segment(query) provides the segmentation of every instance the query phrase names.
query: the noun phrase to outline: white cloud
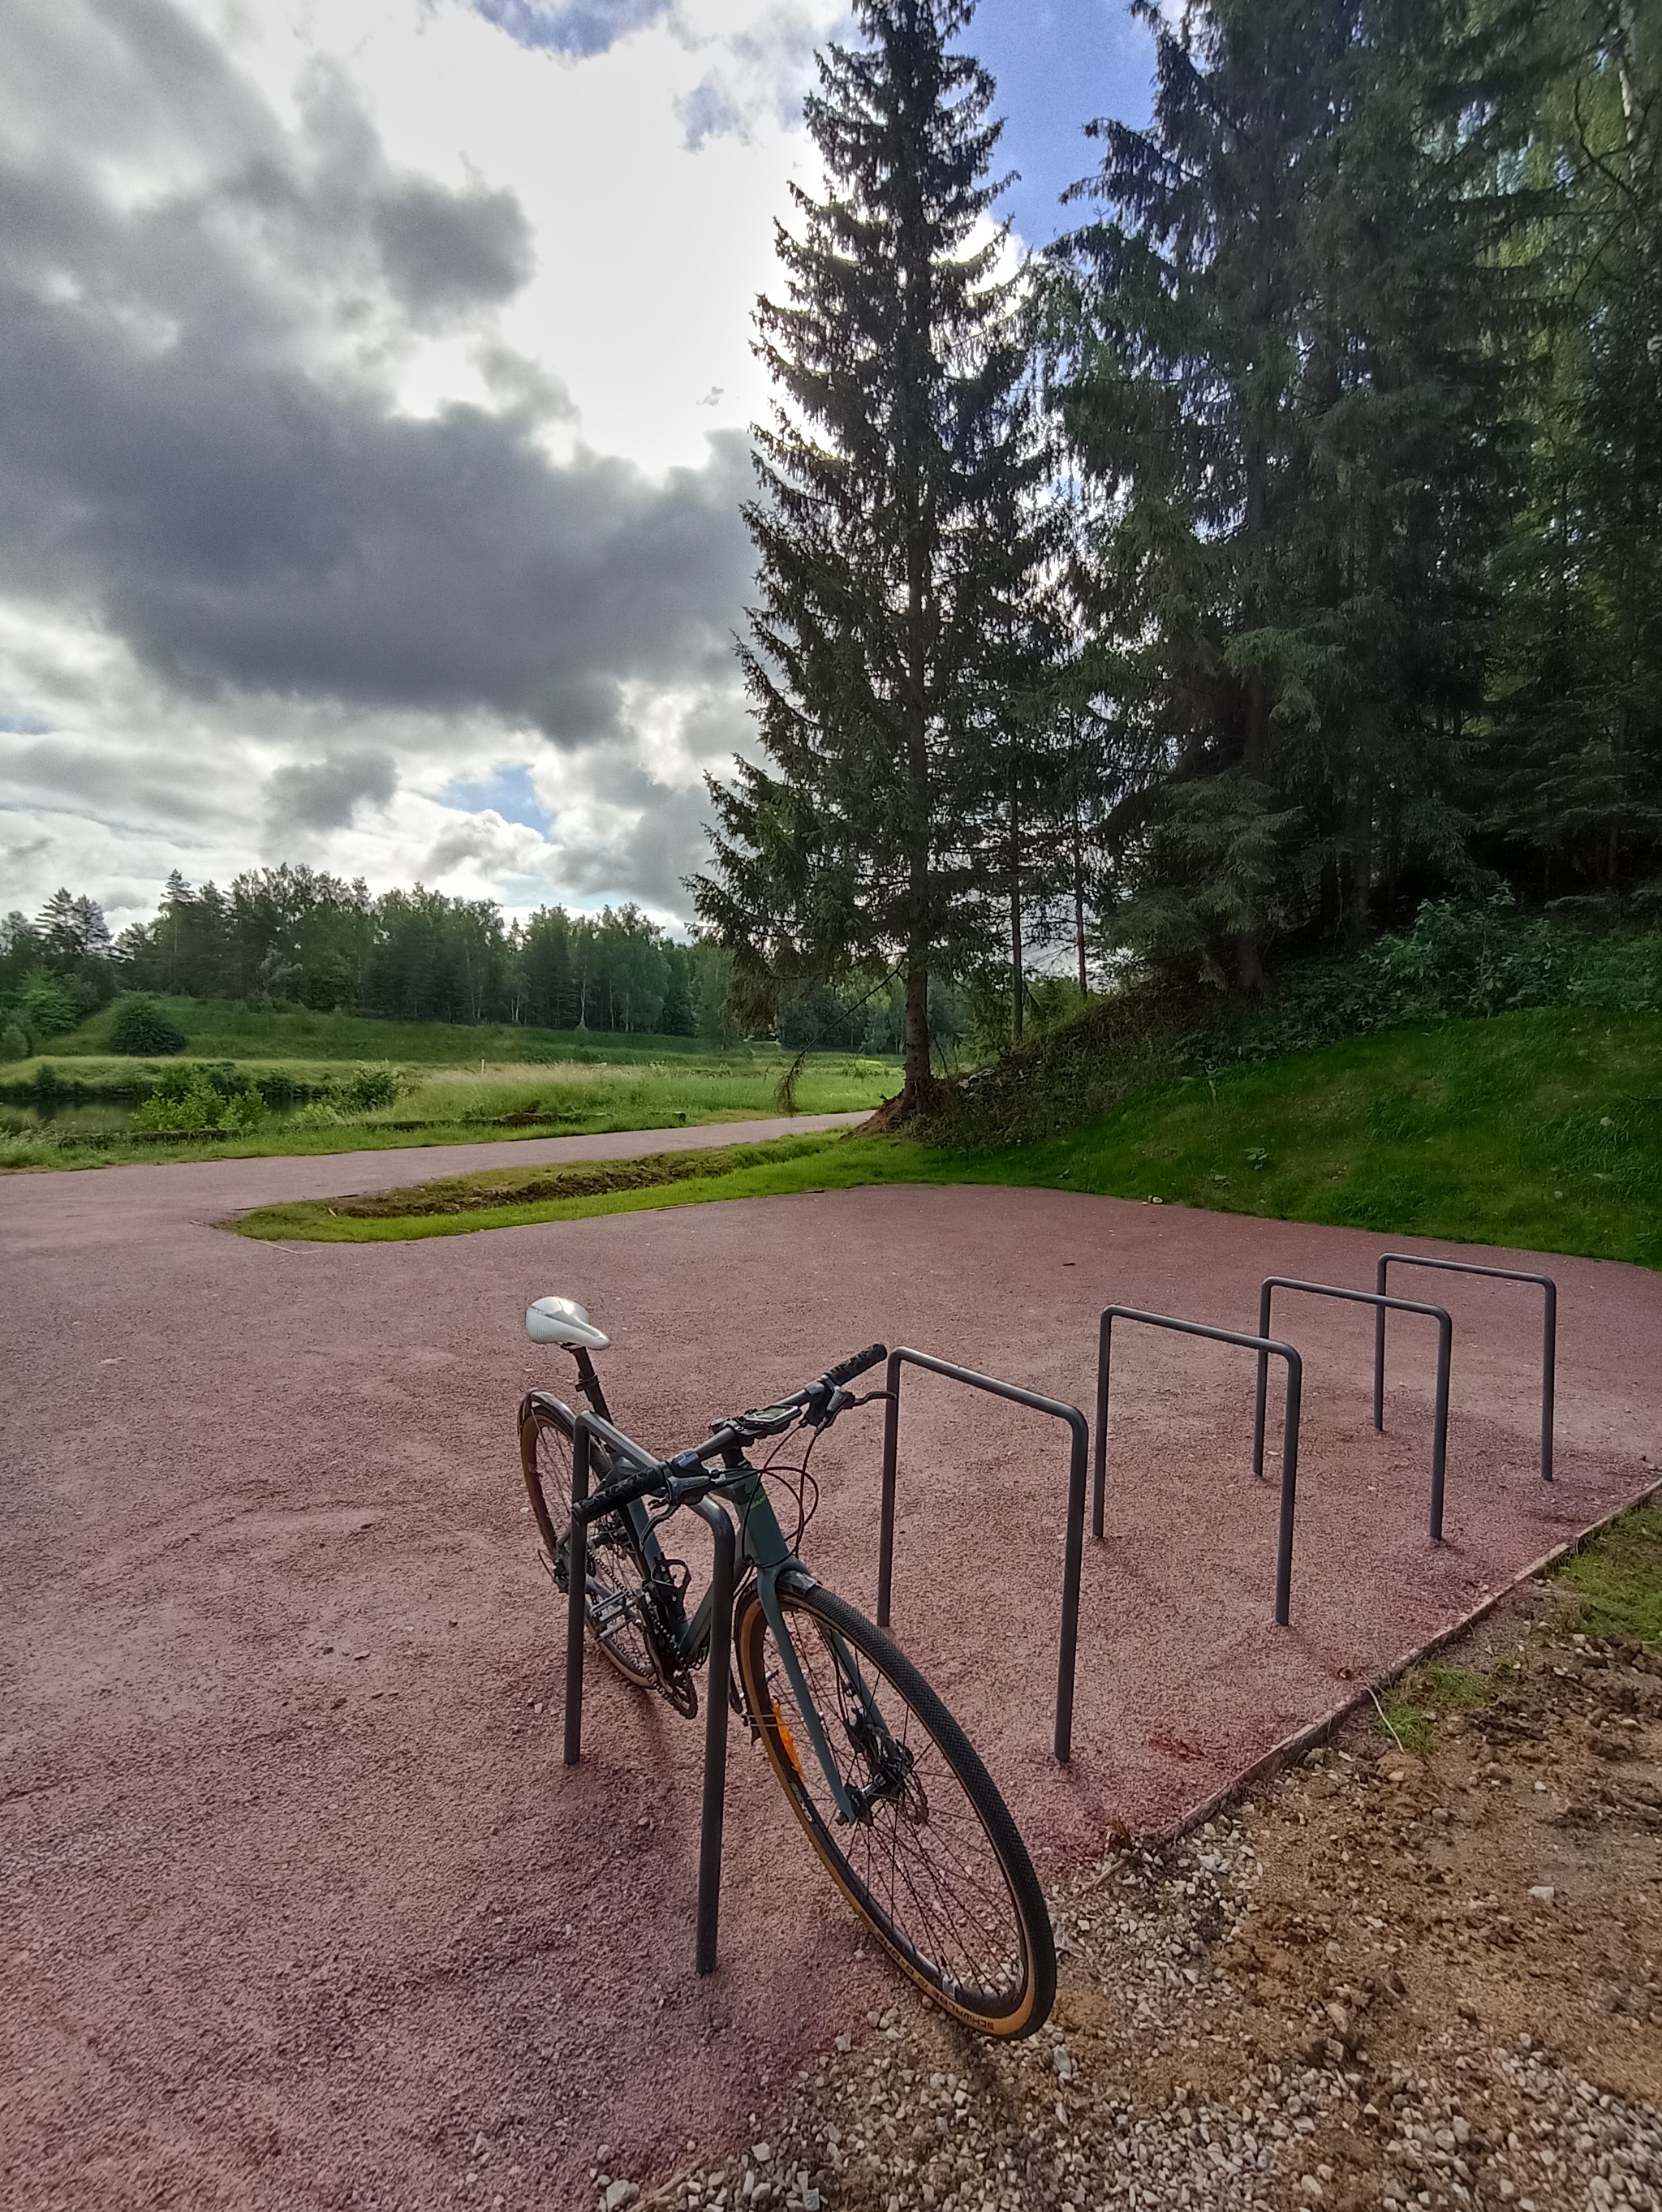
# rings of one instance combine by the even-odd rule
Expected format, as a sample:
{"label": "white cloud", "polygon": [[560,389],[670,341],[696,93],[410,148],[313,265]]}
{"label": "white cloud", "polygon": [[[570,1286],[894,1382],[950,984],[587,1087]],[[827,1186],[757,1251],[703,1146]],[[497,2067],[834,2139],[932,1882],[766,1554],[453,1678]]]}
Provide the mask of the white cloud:
{"label": "white cloud", "polygon": [[[702,857],[703,773],[749,738],[730,651],[750,562],[735,508],[748,483],[741,430],[767,399],[748,342],[753,295],[773,282],[771,222],[813,156],[795,119],[814,42],[841,26],[841,7],[728,1],[540,9],[566,43],[536,50],[462,0],[12,0],[6,36],[10,88],[1,111],[0,489],[9,520],[0,575],[0,906],[32,905],[62,880],[104,897],[118,923],[149,908],[171,867],[198,879],[289,856],[387,884],[417,877],[512,902],[633,897],[665,915],[686,912],[678,878]],[[549,811],[546,830],[444,794],[523,769]],[[735,127],[688,145],[686,103],[716,85]]]}

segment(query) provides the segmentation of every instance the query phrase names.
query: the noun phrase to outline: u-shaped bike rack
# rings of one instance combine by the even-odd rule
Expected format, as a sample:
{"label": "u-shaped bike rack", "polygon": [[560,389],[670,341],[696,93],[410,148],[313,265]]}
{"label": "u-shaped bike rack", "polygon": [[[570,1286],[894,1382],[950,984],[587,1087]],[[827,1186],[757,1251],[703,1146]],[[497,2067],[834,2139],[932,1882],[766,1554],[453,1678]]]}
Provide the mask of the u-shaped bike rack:
{"label": "u-shaped bike rack", "polygon": [[[1555,1279],[1547,1275],[1417,1255],[1388,1253],[1379,1257],[1376,1276],[1377,1290],[1383,1295],[1387,1286],[1388,1271],[1392,1265],[1422,1267],[1483,1278],[1537,1285],[1543,1291],[1542,1376],[1541,1479],[1549,1483],[1554,1478],[1554,1427],[1555,1390],[1555,1344],[1557,1290]],[[1374,1388],[1376,1427],[1381,1427],[1385,1357],[1385,1307],[1380,1306],[1376,1321]]]}
{"label": "u-shaped bike rack", "polygon": [[1066,1765],[1070,1758],[1082,1557],[1088,1426],[1079,1408],[907,1347],[892,1351],[887,1362],[876,1620],[880,1629],[889,1629],[898,1459],[901,1370],[909,1364],[1063,1421],[1071,1433],[1062,1601],[1053,1744],[1056,1761]]}
{"label": "u-shaped bike rack", "polygon": [[[1452,1322],[1446,1309],[1390,1297],[1382,1291],[1372,1293],[1300,1279],[1271,1276],[1260,1287],[1259,1334],[1268,1336],[1273,1292],[1277,1288],[1373,1307],[1376,1313],[1376,1338],[1382,1330],[1387,1310],[1409,1312],[1435,1319],[1439,1328],[1429,1524],[1432,1540],[1442,1540]],[[1261,1352],[1258,1358],[1254,1440],[1254,1472],[1262,1477],[1267,1383],[1267,1356]],[[1382,1376],[1376,1356],[1376,1385],[1373,1412],[1375,1431],[1383,1431]]]}
{"label": "u-shaped bike rack", "polygon": [[[1276,1625],[1288,1626],[1302,1382],[1302,1361],[1297,1350],[1288,1344],[1267,1338],[1117,1304],[1105,1309],[1100,1316],[1097,1400],[1097,1422],[1093,1519],[1093,1534],[1100,1540],[1104,1528],[1106,1448],[1112,1325],[1116,1318],[1257,1352],[1261,1378],[1271,1355],[1283,1359],[1287,1366],[1275,1611]],[[1261,1451],[1254,1473],[1262,1473]]]}

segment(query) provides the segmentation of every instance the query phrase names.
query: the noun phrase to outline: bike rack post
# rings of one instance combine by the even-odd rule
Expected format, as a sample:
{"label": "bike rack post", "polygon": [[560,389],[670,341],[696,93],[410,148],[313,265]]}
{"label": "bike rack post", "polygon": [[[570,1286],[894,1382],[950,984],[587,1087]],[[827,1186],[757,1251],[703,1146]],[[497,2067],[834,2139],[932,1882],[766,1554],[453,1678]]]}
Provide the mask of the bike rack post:
{"label": "bike rack post", "polygon": [[695,1500],[693,1506],[710,1528],[714,1547],[710,1638],[706,1688],[705,1759],[703,1790],[695,1964],[699,1976],[715,1971],[728,1736],[728,1705],[736,1541],[733,1519],[714,1499]]}
{"label": "bike rack post", "polygon": [[[1382,1291],[1373,1293],[1294,1279],[1270,1277],[1260,1286],[1259,1334],[1268,1336],[1274,1290],[1281,1288],[1313,1296],[1369,1305],[1376,1310],[1376,1335],[1383,1325],[1387,1310],[1415,1313],[1437,1320],[1438,1349],[1433,1449],[1429,1531],[1434,1541],[1442,1541],[1452,1321],[1446,1310],[1437,1306],[1388,1297]],[[1254,1473],[1262,1476],[1267,1385],[1267,1356],[1259,1353],[1255,1417]],[[1375,1430],[1383,1431],[1383,1408],[1376,1363]]]}
{"label": "bike rack post", "polygon": [[580,1764],[586,1628],[587,1516],[583,1509],[588,1496],[591,1462],[591,1433],[586,1416],[577,1416],[574,1437],[572,1480],[573,1513],[567,1540],[568,1607],[563,1763],[568,1768]]}
{"label": "bike rack post", "polygon": [[[711,1530],[714,1554],[695,1955],[696,1971],[702,1976],[715,1971],[724,1814],[736,1538],[732,1518],[712,1499],[691,1501]],[[586,1413],[576,1415],[572,1471],[573,1515],[568,1541],[568,1599],[564,1763],[569,1767],[580,1764],[585,1646],[587,1532],[592,1436],[596,1435],[621,1455],[630,1442],[610,1424]]]}
{"label": "bike rack post", "polygon": [[[1383,1294],[1387,1285],[1388,1269],[1393,1263],[1486,1278],[1537,1285],[1543,1291],[1542,1376],[1541,1479],[1549,1483],[1554,1478],[1554,1427],[1555,1394],[1555,1341],[1557,1297],[1556,1281],[1548,1275],[1420,1255],[1389,1252],[1379,1258],[1376,1276],[1377,1289]],[[1381,1306],[1376,1318],[1374,1387],[1375,1426],[1382,1426],[1385,1352],[1385,1310]]]}
{"label": "bike rack post", "polygon": [[1290,1592],[1301,1399],[1302,1364],[1300,1353],[1289,1343],[1117,1304],[1105,1310],[1100,1316],[1093,1531],[1099,1540],[1103,1534],[1112,1323],[1119,1319],[1255,1351],[1258,1354],[1261,1376],[1269,1355],[1283,1358],[1287,1367],[1275,1609],[1275,1624],[1287,1626],[1290,1618]]}
{"label": "bike rack post", "polygon": [[908,1347],[895,1348],[887,1361],[876,1624],[886,1632],[889,1626],[898,1456],[900,1378],[903,1364],[913,1365],[1062,1421],[1070,1428],[1071,1440],[1061,1632],[1053,1738],[1054,1754],[1059,1764],[1069,1763],[1082,1560],[1088,1429],[1084,1415],[1076,1407]]}

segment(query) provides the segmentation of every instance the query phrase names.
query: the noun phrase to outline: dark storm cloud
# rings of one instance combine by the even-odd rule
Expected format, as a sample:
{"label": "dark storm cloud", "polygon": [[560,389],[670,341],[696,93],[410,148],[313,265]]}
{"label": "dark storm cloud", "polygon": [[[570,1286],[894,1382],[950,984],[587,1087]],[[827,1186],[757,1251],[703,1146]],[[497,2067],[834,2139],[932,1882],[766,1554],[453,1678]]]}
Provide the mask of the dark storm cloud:
{"label": "dark storm cloud", "polygon": [[523,46],[587,58],[604,52],[627,33],[658,21],[669,14],[673,0],[475,0],[478,13]]}
{"label": "dark storm cloud", "polygon": [[417,179],[382,198],[374,209],[375,232],[388,281],[399,300],[417,316],[447,316],[508,298],[526,282],[532,271],[530,227],[512,193],[477,191],[460,196]]}
{"label": "dark storm cloud", "polygon": [[[528,231],[511,194],[455,191],[393,170],[343,86],[320,75],[298,133],[285,133],[208,42],[159,0],[19,0],[8,42],[28,50],[33,136],[0,169],[0,588],[95,613],[152,668],[201,693],[228,688],[379,707],[491,713],[579,743],[612,728],[623,683],[701,681],[730,667],[728,636],[750,566],[736,507],[750,481],[743,439],[714,441],[710,465],[653,481],[626,463],[585,453],[557,465],[535,443],[536,422],[562,411],[553,385],[499,413],[458,405],[425,421],[399,415],[350,349],[369,359],[412,320],[466,317],[511,294],[529,267]],[[190,183],[113,198],[102,164],[114,147],[139,164],[147,148]]]}
{"label": "dark storm cloud", "polygon": [[378,749],[346,751],[333,759],[286,766],[273,774],[267,787],[267,814],[271,828],[279,832],[290,829],[326,830],[348,826],[364,802],[386,806],[397,790],[397,770],[391,755]]}

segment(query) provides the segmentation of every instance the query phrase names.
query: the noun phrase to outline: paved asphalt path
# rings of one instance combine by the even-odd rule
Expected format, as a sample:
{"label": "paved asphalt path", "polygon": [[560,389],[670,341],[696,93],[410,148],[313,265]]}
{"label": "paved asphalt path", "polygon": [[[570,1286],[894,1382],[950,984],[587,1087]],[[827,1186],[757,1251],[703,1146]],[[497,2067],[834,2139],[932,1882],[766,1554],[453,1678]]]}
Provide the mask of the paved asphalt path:
{"label": "paved asphalt path", "polygon": [[[734,2142],[807,2055],[861,2021],[890,1984],[822,1881],[766,1771],[734,1733],[721,1972],[702,1984],[691,1972],[700,1730],[594,1669],[583,1766],[559,1765],[560,1625],[521,1503],[513,1411],[527,1385],[563,1376],[521,1334],[527,1299],[552,1289],[581,1297],[615,1337],[606,1373],[620,1418],[664,1450],[880,1335],[965,1361],[1090,1407],[1097,1312],[1110,1298],[1248,1328],[1266,1272],[1369,1285],[1376,1237],[1037,1190],[908,1188],[747,1200],[392,1245],[255,1244],[212,1225],[236,1208],[527,1158],[609,1157],[766,1131],[739,1129],[9,1177],[0,1187],[7,1497],[0,1577],[0,2197],[6,2207],[587,2205],[594,2165],[647,2182],[693,2141]],[[1270,1624],[1275,1493],[1249,1471],[1251,1361],[1220,1348],[1142,1333],[1117,1350],[1107,1541],[1087,1553],[1074,1766],[1049,1760],[1065,1477],[1061,1436],[1034,1418],[917,1376],[906,1382],[894,1625],[980,1744],[1049,1874],[1094,1850],[1109,1820],[1164,1820],[1549,1548],[1650,1481],[1662,1401],[1662,1276],[1562,1259],[1558,1483],[1534,1474],[1538,1310],[1525,1291],[1405,1277],[1457,1316],[1446,1544],[1426,1540],[1431,1331],[1394,1324],[1387,1435],[1369,1427],[1369,1320],[1358,1310],[1305,1301],[1278,1320],[1305,1352],[1306,1411],[1293,1628]],[[875,1411],[843,1420],[815,1459],[825,1498],[805,1550],[825,1580],[871,1603],[880,1423]]]}

